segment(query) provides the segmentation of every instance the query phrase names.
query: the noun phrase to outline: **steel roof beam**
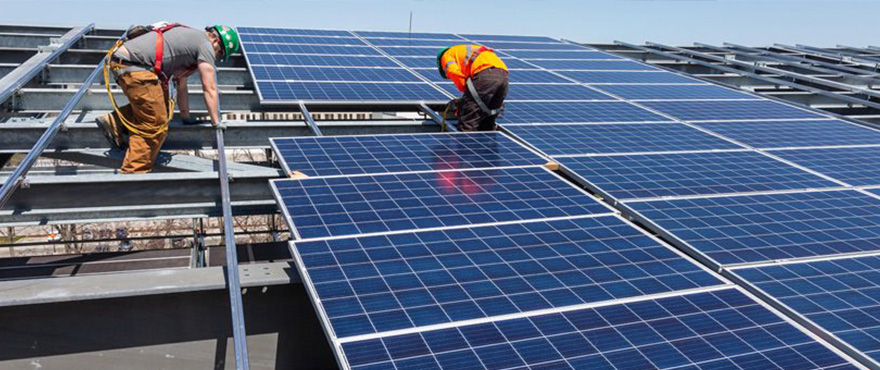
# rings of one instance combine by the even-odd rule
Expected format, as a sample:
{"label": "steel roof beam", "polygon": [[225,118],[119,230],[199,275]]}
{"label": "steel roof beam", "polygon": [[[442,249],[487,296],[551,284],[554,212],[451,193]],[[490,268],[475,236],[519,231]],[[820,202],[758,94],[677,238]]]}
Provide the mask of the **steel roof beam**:
{"label": "steel roof beam", "polygon": [[[49,64],[45,77],[41,82],[44,84],[77,84],[82,83],[94,67],[94,64],[90,65],[82,64]],[[252,86],[251,79],[247,69],[238,67],[219,67],[217,84],[225,86]],[[202,86],[198,78],[192,78],[187,80],[190,86]],[[96,84],[103,86],[104,80],[102,74]],[[0,73],[2,73],[3,66],[0,64]]]}
{"label": "steel roof beam", "polygon": [[[182,171],[199,172],[212,172],[218,170],[217,161],[212,159],[168,152],[160,152],[155,162],[154,172],[178,172]],[[117,149],[104,150],[100,149],[87,149],[83,150],[44,153],[44,157],[70,161],[110,168],[119,168],[125,155],[124,151]],[[228,172],[233,175],[246,174],[255,174],[264,173],[268,176],[283,176],[282,172],[275,168],[243,163],[232,162],[228,164]]]}
{"label": "steel roof beam", "polygon": [[[22,88],[16,98],[12,109],[30,111],[57,111],[66,104],[76,92],[76,90],[51,88]],[[253,91],[237,90],[221,90],[224,102],[229,111],[254,110],[259,110],[261,106],[258,97]],[[78,109],[97,110],[109,110],[113,109],[104,88],[91,88],[79,104]],[[190,89],[190,102],[192,110],[206,110],[204,103],[201,90]],[[115,90],[114,94],[121,98],[123,95],[121,90]]]}
{"label": "steel roof beam", "polygon": [[71,30],[58,39],[43,48],[35,55],[26,61],[12,72],[0,79],[0,105],[4,102],[18,90],[34,78],[52,61],[72,47],[76,43],[81,40],[85,34],[91,32],[94,28],[94,23],[84,27],[78,27]]}
{"label": "steel roof beam", "polygon": [[825,49],[801,45],[792,46],[783,44],[773,44],[776,46],[787,49],[833,58],[842,62],[853,63],[876,70],[880,69],[880,60],[869,60],[842,54],[838,52],[832,52]]}
{"label": "steel roof beam", "polygon": [[[227,148],[270,148],[269,137],[310,136],[311,132],[303,122],[229,122],[225,134]],[[440,131],[439,125],[431,121],[389,121],[347,122],[319,121],[318,125],[324,134],[333,135],[407,133]],[[65,131],[60,131],[49,145],[47,151],[60,151],[82,149],[109,149],[109,144],[95,123],[67,123]],[[168,137],[163,145],[163,150],[185,150],[212,149],[214,145],[213,130],[208,124],[194,125],[183,125],[178,122],[172,122]],[[36,123],[0,123],[0,153],[20,153],[28,151],[46,128],[46,124]]]}
{"label": "steel roof beam", "polygon": [[786,62],[787,63],[805,63],[809,65],[821,68],[826,71],[844,72],[851,75],[876,79],[880,78],[880,75],[875,72],[840,64],[836,64],[817,60],[813,60],[801,57],[786,55],[767,50],[759,49],[731,43],[724,43],[724,45],[729,47],[746,51],[753,54],[757,54],[763,57]]}

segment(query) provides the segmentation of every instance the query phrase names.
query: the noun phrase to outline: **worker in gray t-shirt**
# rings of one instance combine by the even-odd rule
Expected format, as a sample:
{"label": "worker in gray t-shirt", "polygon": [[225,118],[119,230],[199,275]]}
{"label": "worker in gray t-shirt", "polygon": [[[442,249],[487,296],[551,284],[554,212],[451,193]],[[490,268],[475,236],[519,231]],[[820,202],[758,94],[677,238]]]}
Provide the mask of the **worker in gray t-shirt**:
{"label": "worker in gray t-shirt", "polygon": [[152,30],[117,45],[107,62],[117,82],[129,100],[129,104],[98,118],[97,122],[113,145],[127,150],[120,172],[125,173],[144,173],[152,170],[154,162],[167,135],[168,123],[173,114],[173,101],[169,100],[168,83],[173,81],[176,86],[180,117],[186,123],[191,122],[188,98],[187,79],[193,72],[198,71],[204,93],[205,102],[213,126],[218,127],[220,123],[218,103],[218,93],[215,81],[215,60],[224,60],[239,50],[240,44],[237,32],[229,26],[214,26],[201,30],[175,24],[157,24],[152,26]]}

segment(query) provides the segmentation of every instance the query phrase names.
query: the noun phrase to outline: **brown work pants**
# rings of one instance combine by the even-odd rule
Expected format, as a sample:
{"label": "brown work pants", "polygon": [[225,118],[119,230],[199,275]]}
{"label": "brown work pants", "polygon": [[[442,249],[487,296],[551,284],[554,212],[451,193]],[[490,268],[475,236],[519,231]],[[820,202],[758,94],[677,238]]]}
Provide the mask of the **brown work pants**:
{"label": "brown work pants", "polygon": [[[477,92],[483,102],[490,109],[496,109],[501,108],[508,92],[509,82],[509,74],[506,70],[494,68],[481,71],[472,77],[472,81]],[[495,116],[490,116],[481,110],[469,91],[466,91],[460,100],[458,109],[459,115],[458,129],[462,131],[490,131],[496,129]]]}
{"label": "brown work pants", "polygon": [[[119,108],[119,113],[133,126],[134,130],[128,130],[129,138],[128,146],[120,172],[125,173],[145,173],[152,170],[156,158],[167,135],[168,107],[169,102],[167,88],[152,71],[135,71],[122,74],[116,79],[130,103]],[[115,122],[121,122],[118,114],[113,112]]]}

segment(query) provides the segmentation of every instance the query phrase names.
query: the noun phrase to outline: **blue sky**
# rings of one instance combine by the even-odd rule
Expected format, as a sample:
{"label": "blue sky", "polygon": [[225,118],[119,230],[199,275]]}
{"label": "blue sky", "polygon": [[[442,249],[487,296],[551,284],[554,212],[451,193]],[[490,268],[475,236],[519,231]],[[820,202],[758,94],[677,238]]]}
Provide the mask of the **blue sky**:
{"label": "blue sky", "polygon": [[75,25],[94,22],[100,27],[123,27],[133,23],[149,23],[160,20],[177,21],[195,26],[217,23],[312,28],[380,30],[407,30],[410,11],[413,11],[413,31],[430,31],[474,33],[525,34],[544,35],[586,42],[609,42],[615,40],[634,42],[654,41],[681,45],[696,41],[714,43],[726,41],[755,45],[778,43],[802,43],[822,46],[879,44],[880,28],[876,27],[880,11],[880,0],[548,0],[385,0],[317,0],[295,1],[267,0],[148,0],[84,1],[62,0],[0,0],[0,23]]}

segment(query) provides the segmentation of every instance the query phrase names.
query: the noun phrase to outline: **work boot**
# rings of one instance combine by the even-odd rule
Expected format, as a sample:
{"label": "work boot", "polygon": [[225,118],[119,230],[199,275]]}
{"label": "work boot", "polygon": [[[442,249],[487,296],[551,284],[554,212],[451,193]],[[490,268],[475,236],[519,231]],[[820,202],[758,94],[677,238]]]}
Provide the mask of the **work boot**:
{"label": "work boot", "polygon": [[127,143],[124,132],[116,121],[112,113],[107,113],[97,118],[96,122],[98,126],[102,131],[105,137],[110,143],[113,146],[120,149],[126,149]]}

